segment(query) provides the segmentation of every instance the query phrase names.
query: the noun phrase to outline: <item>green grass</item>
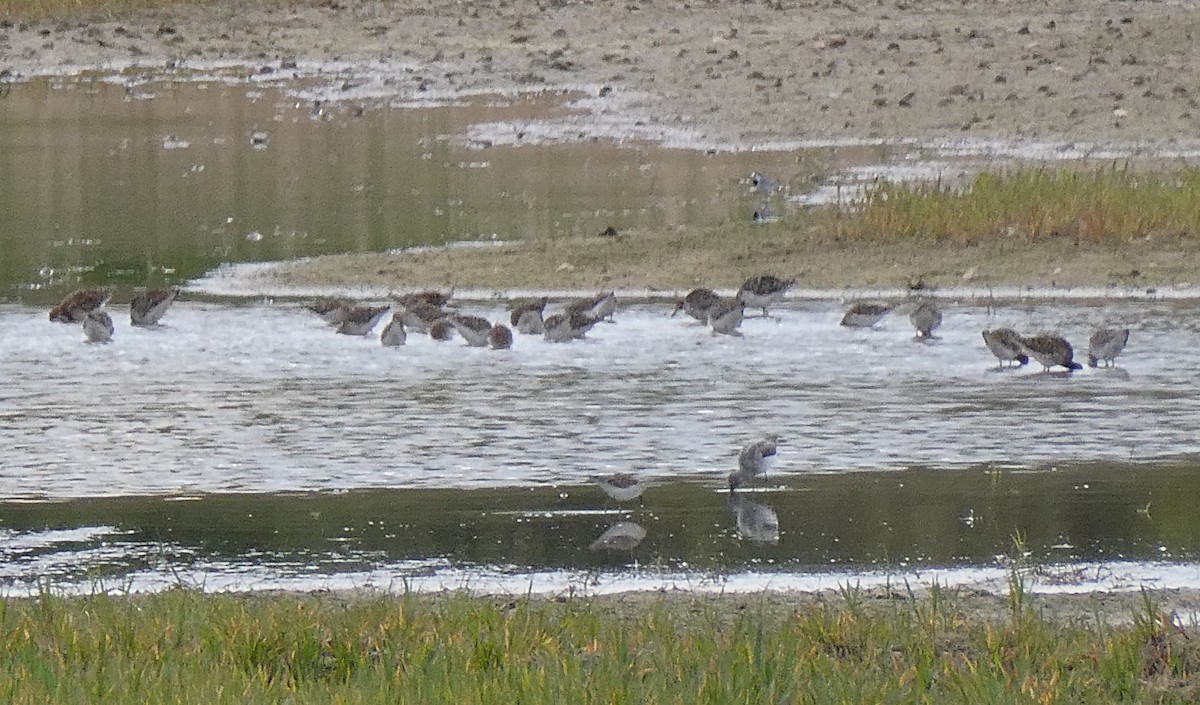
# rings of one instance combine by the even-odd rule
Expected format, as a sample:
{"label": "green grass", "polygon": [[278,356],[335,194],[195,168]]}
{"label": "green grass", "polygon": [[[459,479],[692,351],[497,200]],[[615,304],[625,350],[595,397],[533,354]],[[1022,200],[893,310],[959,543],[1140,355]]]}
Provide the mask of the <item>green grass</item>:
{"label": "green grass", "polygon": [[386,287],[399,280],[413,286],[476,288],[658,289],[684,291],[695,286],[736,288],[748,277],[767,272],[798,279],[806,288],[903,287],[919,281],[930,286],[1114,286],[1146,288],[1196,282],[1200,277],[1200,258],[1195,256],[1200,228],[1200,170],[1144,173],[1125,168],[1055,170],[1042,168],[978,176],[963,189],[940,184],[876,184],[861,198],[835,206],[788,210],[779,222],[761,226],[740,220],[679,229],[629,229],[618,238],[532,236],[511,247],[323,256],[286,264],[265,279],[299,287],[353,284]]}
{"label": "green grass", "polygon": [[28,20],[35,20],[50,17],[74,16],[83,13],[121,13],[141,9],[165,7],[182,4],[209,4],[214,0],[6,0],[0,4],[0,17],[18,18]]}
{"label": "green grass", "polygon": [[687,703],[1056,703],[1187,702],[1197,694],[1198,651],[1190,638],[1159,615],[1151,599],[1128,627],[1049,621],[1026,604],[991,620],[962,610],[955,595],[935,589],[928,597],[876,600],[847,589],[840,599],[789,601],[767,595],[714,597],[656,596],[592,601],[489,598],[462,595],[340,598],[329,595],[209,595],[179,589],[154,596],[12,599],[0,603],[0,700],[6,703],[89,702],[120,703]]}
{"label": "green grass", "polygon": [[1200,234],[1200,170],[1186,169],[1175,172],[1145,173],[1126,168],[1114,167],[1094,170],[1037,168],[979,175],[963,190],[937,182],[895,184],[882,181],[869,189],[861,198],[851,199],[821,216],[819,226],[841,238],[875,240],[915,239],[936,242],[972,243],[1011,239],[1039,242],[1062,236],[1084,242],[1114,241],[1129,242],[1155,236],[1194,237]]}

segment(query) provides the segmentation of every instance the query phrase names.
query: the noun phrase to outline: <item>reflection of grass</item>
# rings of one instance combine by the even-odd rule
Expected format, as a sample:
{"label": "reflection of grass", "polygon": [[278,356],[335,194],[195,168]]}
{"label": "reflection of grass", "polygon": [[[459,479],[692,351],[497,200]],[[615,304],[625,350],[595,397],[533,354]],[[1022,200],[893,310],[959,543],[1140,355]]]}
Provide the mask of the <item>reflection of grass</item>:
{"label": "reflection of grass", "polygon": [[1175,173],[1147,174],[1119,168],[1096,170],[1055,170],[1039,168],[1000,174],[982,173],[965,189],[950,188],[938,182],[909,184],[881,182],[866,191],[863,197],[845,204],[847,209],[827,213],[822,226],[844,238],[875,240],[917,239],[937,242],[978,243],[996,239],[1014,238],[1038,243],[1058,236],[1089,243],[1106,240],[1129,241],[1154,235],[1195,235],[1200,232],[1200,171],[1186,170]]}
{"label": "reflection of grass", "polygon": [[1008,618],[965,613],[960,602],[942,595],[868,601],[854,589],[852,605],[815,597],[790,601],[771,596],[673,597],[554,601],[456,596],[340,599],[326,595],[206,596],[183,589],[154,596],[12,599],[0,603],[0,690],[6,703],[85,702],[277,702],[548,703],[1003,702],[1147,702],[1194,696],[1196,656],[1188,635],[1147,606],[1145,618],[1123,627],[1089,627],[1077,620],[1052,621],[1030,612]]}

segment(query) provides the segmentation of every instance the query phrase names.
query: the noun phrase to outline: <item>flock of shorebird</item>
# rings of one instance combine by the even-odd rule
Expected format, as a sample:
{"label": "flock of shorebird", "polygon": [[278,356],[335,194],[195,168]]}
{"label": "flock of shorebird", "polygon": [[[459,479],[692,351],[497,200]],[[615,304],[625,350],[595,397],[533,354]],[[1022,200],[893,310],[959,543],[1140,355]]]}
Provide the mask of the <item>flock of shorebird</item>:
{"label": "flock of shorebird", "polygon": [[[560,313],[544,316],[549,297],[512,299],[509,303],[511,328],[503,323],[492,323],[482,316],[468,315],[445,309],[453,293],[425,291],[395,296],[395,311],[379,337],[383,346],[393,347],[405,344],[409,331],[427,335],[438,341],[451,340],[456,332],[469,346],[508,349],[513,345],[513,329],[522,334],[543,336],[549,342],[565,342],[582,338],[601,320],[611,320],[617,305],[615,293],[606,292],[568,302]],[[341,333],[353,335],[368,335],[393,306],[362,306],[343,299],[322,299],[307,307]]]}
{"label": "flock of shorebird", "polygon": [[[381,345],[392,347],[405,344],[409,330],[445,342],[457,333],[469,346],[509,349],[513,343],[513,329],[523,335],[541,335],[548,342],[567,342],[583,338],[599,321],[612,320],[618,304],[613,291],[567,302],[559,312],[545,317],[549,297],[512,299],[509,303],[509,325],[446,309],[454,292],[425,291],[394,296],[395,305],[365,306],[346,299],[320,299],[307,307],[343,335],[369,336],[388,312],[395,309],[380,336]],[[739,329],[748,309],[762,309],[761,317],[770,317],[769,308],[783,298],[796,281],[765,274],[746,280],[733,296],[725,297],[708,288],[695,288],[678,301],[672,316],[682,312],[712,329],[713,335],[743,336]],[[1069,371],[1081,369],[1070,343],[1057,333],[1024,336],[1009,328],[982,331],[983,343],[998,358],[1000,367],[1024,365],[1033,357],[1047,370],[1060,366]],[[78,289],[50,311],[50,321],[81,324],[87,342],[110,342],[114,332],[113,320],[105,308],[114,292],[104,289]],[[179,293],[179,287],[137,290],[130,304],[131,325],[145,327],[156,326]],[[1129,340],[1129,328],[1100,328],[1090,337],[1087,361],[1091,367],[1113,365]],[[943,321],[943,313],[931,299],[917,299],[906,305],[918,340],[929,340]],[[855,302],[845,312],[839,325],[855,328],[872,328],[898,306],[880,302]]]}
{"label": "flock of shorebird", "polygon": [[[612,319],[618,305],[613,291],[568,302],[556,313],[545,317],[549,297],[515,299],[509,302],[509,325],[489,322],[486,318],[446,309],[453,293],[427,291],[394,296],[394,305],[370,306],[343,299],[322,299],[306,307],[342,334],[368,336],[389,311],[394,311],[380,336],[382,346],[404,345],[409,332],[425,334],[438,341],[451,340],[456,333],[470,346],[509,349],[513,343],[513,329],[524,335],[541,335],[548,342],[566,342],[584,337],[598,322]],[[796,281],[765,274],[745,281],[733,296],[725,297],[708,288],[695,288],[677,302],[672,317],[681,312],[712,329],[712,335],[742,336],[739,330],[748,309],[761,309],[761,317],[770,317],[769,307],[780,301]],[[780,436],[771,434],[746,444],[737,456],[737,468],[728,474],[729,503],[741,534],[759,540],[778,541],[778,522],[771,508],[747,500],[737,492],[747,483],[765,475],[777,457]],[[1081,369],[1070,343],[1058,334],[1021,335],[1008,327],[982,331],[983,342],[999,361],[999,368],[1026,364],[1032,357],[1048,369],[1060,366],[1069,371]],[[104,308],[114,294],[111,290],[85,289],[72,292],[50,311],[50,321],[81,324],[87,342],[109,342],[114,332],[113,320]],[[839,324],[850,328],[871,328],[897,308],[906,307],[917,341],[930,340],[943,321],[943,314],[934,301],[919,298],[905,304],[857,301],[848,307]],[[130,324],[144,327],[157,325],[180,291],[176,288],[138,290],[130,303]],[[1090,366],[1113,365],[1129,340],[1128,328],[1102,328],[1090,336],[1087,361]],[[613,500],[623,502],[641,498],[647,484],[633,473],[618,473],[590,478]],[[592,547],[628,549],[640,542],[646,531],[634,523],[626,521],[611,528]]]}
{"label": "flock of shorebird", "polygon": [[[761,308],[764,316],[769,316],[768,307],[782,298],[795,282],[767,275],[747,280],[733,298],[722,298],[711,289],[695,288],[677,303],[676,312],[683,311],[697,320],[712,326],[714,334],[742,335],[737,329],[743,320],[745,307]],[[1032,357],[1048,369],[1060,366],[1070,371],[1081,369],[1082,365],[1074,360],[1074,349],[1065,338],[1057,334],[1042,334],[1023,336],[1009,328],[982,331],[983,342],[1004,367],[1008,363],[1024,366]],[[1124,350],[1129,338],[1129,328],[1102,328],[1091,334],[1087,359],[1089,366],[1113,365],[1116,357]],[[871,328],[898,307],[890,303],[864,302],[853,303],[845,312],[840,322],[841,326],[855,328]],[[917,340],[929,340],[943,321],[943,314],[934,301],[917,299],[910,306],[909,319],[915,330]]]}
{"label": "flock of shorebird", "polygon": [[[50,321],[72,324],[80,322],[87,342],[104,343],[111,341],[115,328],[111,316],[104,308],[113,296],[112,290],[98,289],[82,289],[71,293],[49,312]],[[130,305],[131,325],[139,327],[152,327],[158,325],[161,318],[180,293],[178,286],[167,289],[143,289],[136,291]]]}

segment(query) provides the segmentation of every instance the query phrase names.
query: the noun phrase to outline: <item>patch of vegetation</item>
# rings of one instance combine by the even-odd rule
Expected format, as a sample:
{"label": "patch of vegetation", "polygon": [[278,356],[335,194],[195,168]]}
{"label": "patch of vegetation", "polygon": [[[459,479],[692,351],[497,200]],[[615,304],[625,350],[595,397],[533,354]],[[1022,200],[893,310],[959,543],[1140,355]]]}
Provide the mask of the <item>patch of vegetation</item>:
{"label": "patch of vegetation", "polygon": [[617,238],[535,235],[502,247],[325,256],[283,264],[275,272],[263,274],[265,284],[304,287],[357,284],[385,288],[430,286],[493,289],[640,289],[684,291],[696,286],[735,288],[748,278],[764,273],[797,278],[803,288],[942,286],[1108,286],[1146,288],[1195,283],[1200,277],[1200,258],[1194,257],[1196,238],[1200,233],[1200,170],[1145,173],[1128,168],[1053,170],[1041,168],[978,176],[964,189],[940,183],[878,183],[858,198],[835,206],[792,210],[775,222],[759,225],[740,219],[703,227],[624,230]]}
{"label": "patch of vegetation", "polygon": [[1082,242],[1129,242],[1156,236],[1193,237],[1200,233],[1200,171],[1191,169],[1165,173],[1143,173],[1124,166],[1094,170],[1034,168],[1009,172],[980,174],[965,188],[955,188],[940,182],[906,183],[878,182],[862,195],[824,213],[818,218],[819,228],[840,238],[876,240],[918,240],[964,244],[1016,239],[1036,243],[1056,238],[1067,238]]}
{"label": "patch of vegetation", "polygon": [[84,702],[324,703],[395,702],[430,703],[815,703],[819,702],[1026,703],[1108,703],[1189,702],[1200,693],[1200,650],[1191,634],[1147,598],[1140,614],[1124,627],[1045,619],[1026,603],[989,618],[963,609],[956,594],[934,588],[929,595],[866,595],[847,587],[840,597],[785,601],[772,596],[636,596],[596,599],[489,598],[460,595],[340,598],[332,595],[206,595],[182,589],[150,596],[8,599],[0,603],[0,696],[6,703]]}
{"label": "patch of vegetation", "polygon": [[27,20],[36,20],[51,17],[73,16],[83,13],[117,14],[141,9],[154,8],[183,4],[208,4],[213,0],[8,0],[0,6],[0,17],[20,18]]}

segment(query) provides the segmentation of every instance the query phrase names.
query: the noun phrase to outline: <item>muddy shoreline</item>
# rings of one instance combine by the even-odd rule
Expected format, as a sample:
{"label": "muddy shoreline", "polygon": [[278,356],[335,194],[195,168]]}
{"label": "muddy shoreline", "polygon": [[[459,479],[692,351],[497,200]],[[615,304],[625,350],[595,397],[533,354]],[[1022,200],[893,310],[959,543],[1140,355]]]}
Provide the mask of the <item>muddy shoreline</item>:
{"label": "muddy shoreline", "polygon": [[1023,2],[965,3],[937,0],[919,3],[877,3],[830,1],[763,3],[554,3],[552,8],[531,0],[487,2],[303,2],[288,4],[235,0],[204,5],[38,20],[7,17],[0,26],[0,68],[10,80],[84,67],[121,69],[136,65],[163,70],[209,64],[243,64],[251,75],[326,74],[347,94],[378,83],[380,101],[433,99],[459,94],[575,87],[594,96],[586,121],[608,124],[613,138],[676,131],[704,140],[751,147],[783,142],[921,138],[1173,143],[1195,139],[1200,121],[1200,91],[1186,79],[1200,72],[1200,53],[1193,51],[1192,31],[1200,17],[1196,2],[1147,3],[1051,1],[1034,6]]}
{"label": "muddy shoreline", "polygon": [[[649,609],[660,602],[699,609],[738,612],[749,609],[761,609],[773,614],[820,609],[855,609],[878,610],[901,609],[908,605],[922,605],[934,600],[973,621],[1000,624],[1013,616],[1009,595],[967,588],[939,588],[936,599],[930,586],[899,586],[889,589],[858,589],[849,584],[844,589],[807,592],[768,590],[758,592],[717,594],[684,590],[634,591],[595,595],[569,593],[521,596],[481,593],[472,593],[479,599],[510,603],[513,599],[528,600],[535,606],[553,602],[585,601],[607,609],[629,614]],[[1049,622],[1096,626],[1116,626],[1147,619],[1149,607],[1154,609],[1154,615],[1168,615],[1176,625],[1193,627],[1200,618],[1200,591],[1190,590],[1145,588],[1140,590],[1067,594],[1025,593],[1022,609]],[[363,589],[352,590],[316,591],[347,607],[363,600],[395,599],[393,593]],[[283,590],[255,593],[254,599],[298,599],[314,593]],[[430,603],[453,598],[454,592],[415,593],[415,600]]]}
{"label": "muddy shoreline", "polygon": [[598,237],[540,238],[488,247],[419,248],[413,251],[336,255],[222,268],[189,285],[195,292],[221,296],[285,296],[344,295],[372,298],[425,287],[454,288],[460,299],[486,300],[516,296],[568,294],[613,289],[626,301],[672,299],[697,286],[734,291],[748,278],[767,272],[798,280],[792,299],[834,299],[861,296],[902,297],[918,286],[923,293],[963,299],[1200,299],[1200,263],[1185,243],[1126,243],[1085,248],[1072,241],[1017,245],[956,246],[921,243],[851,246],[808,237],[800,230],[772,228],[746,232],[734,228],[713,236],[689,231],[659,232],[648,230],[628,233],[618,240]]}
{"label": "muddy shoreline", "polygon": [[[573,110],[546,120],[480,124],[459,137],[474,146],[596,139],[649,141],[695,149],[746,150],[878,143],[940,145],[1004,165],[1089,158],[1179,164],[1200,158],[1200,91],[1185,79],[1200,72],[1190,30],[1200,19],[1200,3],[1016,3],[853,3],[834,1],[753,4],[630,3],[442,2],[338,2],[262,3],[237,1],[27,21],[11,16],[0,25],[0,68],[6,80],[92,69],[124,72],[131,86],[146,76],[225,72],[243,81],[309,81],[308,95],[351,109],[435,104],[480,94],[543,90],[571,100]],[[264,289],[410,285],[470,288],[685,289],[694,286],[732,287],[764,270],[798,278],[808,288],[897,288],[918,277],[937,287],[1097,287],[1152,294],[1158,289],[1190,289],[1200,278],[1200,260],[1188,242],[1094,244],[1013,242],[986,247],[830,243],[784,223],[761,229],[720,226],[704,232],[631,232],[611,243],[588,237],[524,243],[533,254],[471,251],[338,256],[298,262],[272,271]]]}

